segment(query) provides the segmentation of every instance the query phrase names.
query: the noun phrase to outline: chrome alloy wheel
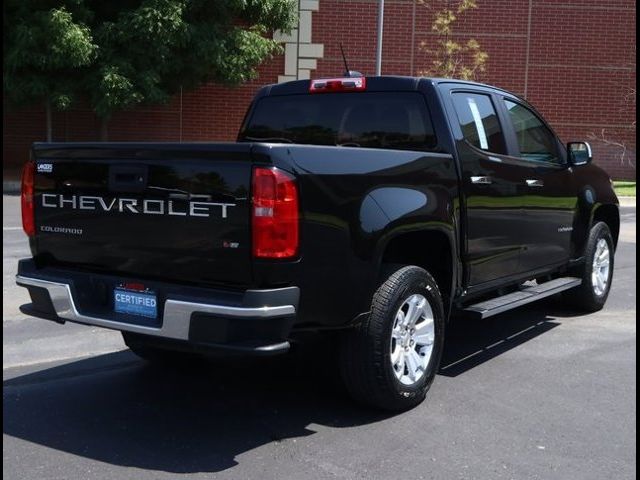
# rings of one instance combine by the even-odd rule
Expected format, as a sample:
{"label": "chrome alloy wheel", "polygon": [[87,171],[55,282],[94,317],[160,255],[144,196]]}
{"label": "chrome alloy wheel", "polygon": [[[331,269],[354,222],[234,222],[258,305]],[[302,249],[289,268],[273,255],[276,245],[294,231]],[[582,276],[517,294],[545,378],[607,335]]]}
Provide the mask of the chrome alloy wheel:
{"label": "chrome alloy wheel", "polygon": [[435,338],[434,314],[431,307],[425,296],[418,294],[414,294],[407,298],[397,311],[391,335],[390,361],[396,378],[404,385],[413,385],[424,375],[432,355]]}
{"label": "chrome alloy wheel", "polygon": [[607,290],[609,281],[610,259],[610,250],[606,239],[600,238],[597,243],[592,266],[591,281],[594,292],[597,296],[602,296]]}

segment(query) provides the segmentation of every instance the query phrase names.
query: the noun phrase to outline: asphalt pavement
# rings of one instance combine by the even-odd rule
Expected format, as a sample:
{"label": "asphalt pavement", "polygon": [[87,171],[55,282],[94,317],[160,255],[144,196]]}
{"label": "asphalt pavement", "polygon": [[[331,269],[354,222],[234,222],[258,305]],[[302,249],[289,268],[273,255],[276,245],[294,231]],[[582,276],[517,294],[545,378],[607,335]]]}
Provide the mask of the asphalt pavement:
{"label": "asphalt pavement", "polygon": [[29,301],[25,290],[14,285],[16,261],[30,253],[20,226],[19,197],[3,196],[3,473],[7,479],[173,479],[177,478],[290,479],[552,479],[635,479],[636,461],[636,207],[622,208],[622,228],[611,295],[604,310],[587,316],[567,309],[558,296],[479,322],[457,321],[449,326],[442,369],[423,405],[401,415],[384,415],[352,404],[335,375],[334,363],[325,361],[325,343],[288,356],[249,361],[230,360],[190,364],[162,369],[145,364],[125,348],[118,332],[71,324],[61,325],[22,316],[17,307]]}

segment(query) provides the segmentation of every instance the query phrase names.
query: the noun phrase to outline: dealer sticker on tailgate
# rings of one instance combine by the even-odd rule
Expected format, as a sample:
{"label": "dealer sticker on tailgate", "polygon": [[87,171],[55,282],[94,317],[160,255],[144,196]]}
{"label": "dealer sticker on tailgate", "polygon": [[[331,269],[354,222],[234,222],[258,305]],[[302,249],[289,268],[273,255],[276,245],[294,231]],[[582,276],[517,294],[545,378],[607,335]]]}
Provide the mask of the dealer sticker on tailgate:
{"label": "dealer sticker on tailgate", "polygon": [[141,292],[116,287],[114,290],[114,304],[116,312],[155,318],[157,317],[157,301],[155,293],[148,290]]}

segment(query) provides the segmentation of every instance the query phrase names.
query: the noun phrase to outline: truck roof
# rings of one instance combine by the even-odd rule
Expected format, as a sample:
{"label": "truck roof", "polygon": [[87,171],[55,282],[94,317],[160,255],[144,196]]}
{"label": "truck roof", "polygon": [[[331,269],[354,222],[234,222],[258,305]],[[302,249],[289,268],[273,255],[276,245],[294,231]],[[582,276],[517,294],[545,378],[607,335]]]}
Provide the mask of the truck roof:
{"label": "truck roof", "polygon": [[[472,81],[450,78],[428,77],[401,76],[397,75],[373,76],[365,76],[367,84],[367,90],[372,91],[408,90],[406,91],[417,90],[420,81],[425,81],[437,84],[453,83],[493,89],[507,94],[516,97],[520,98],[520,96],[501,88],[491,85]],[[307,79],[303,80],[295,80],[283,83],[266,85],[259,91],[257,96],[276,95],[287,95],[308,93],[310,80]],[[331,78],[345,78],[341,75],[337,75]],[[329,78],[327,77],[318,77],[321,78]]]}

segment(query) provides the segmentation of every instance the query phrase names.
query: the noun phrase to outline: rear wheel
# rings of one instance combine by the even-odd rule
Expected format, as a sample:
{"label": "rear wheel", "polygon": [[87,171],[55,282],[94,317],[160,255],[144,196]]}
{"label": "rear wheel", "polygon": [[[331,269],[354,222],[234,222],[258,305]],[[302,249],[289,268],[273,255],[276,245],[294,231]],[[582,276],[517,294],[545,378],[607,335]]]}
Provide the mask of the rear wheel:
{"label": "rear wheel", "polygon": [[441,295],[436,282],[428,272],[418,266],[406,266],[398,269],[389,276],[374,294],[370,314],[361,324],[344,336],[341,351],[341,369],[346,388],[357,401],[386,410],[399,411],[411,408],[423,401],[433,381],[439,366],[442,353],[444,336],[444,315]]}
{"label": "rear wheel", "polygon": [[584,311],[593,312],[602,309],[606,301],[611,287],[614,264],[614,248],[613,241],[608,225],[603,222],[598,222],[591,229],[585,250],[585,262],[573,274],[582,279],[582,284],[578,287],[567,292],[566,297],[573,307]]}

